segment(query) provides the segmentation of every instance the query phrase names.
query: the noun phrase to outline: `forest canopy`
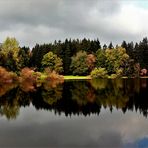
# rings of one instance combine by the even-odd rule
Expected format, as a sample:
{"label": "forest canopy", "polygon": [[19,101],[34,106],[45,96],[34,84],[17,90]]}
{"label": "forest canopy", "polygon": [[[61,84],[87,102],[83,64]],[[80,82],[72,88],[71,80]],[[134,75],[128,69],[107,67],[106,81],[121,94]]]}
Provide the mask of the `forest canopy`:
{"label": "forest canopy", "polygon": [[[32,50],[28,47],[20,47],[18,42],[15,38],[7,37],[5,41],[1,44],[0,49],[0,66],[4,67],[6,70],[11,71],[18,73],[20,72],[22,68],[28,67],[33,69],[37,71],[44,71],[47,67],[51,71],[55,71],[58,73],[65,75],[90,75],[93,71],[93,74],[100,72],[102,72],[102,67],[105,71],[105,75],[116,77],[125,76],[133,77],[137,77],[141,75],[146,75],[148,67],[148,40],[146,36],[143,40],[138,43],[124,41],[119,45],[114,46],[112,42],[108,45],[106,44],[102,45],[98,39],[94,40],[87,39],[85,38],[81,40],[79,39],[66,39],[63,42],[59,41],[55,41],[54,43],[42,44],[36,44],[32,49]],[[96,74],[100,77],[101,74]]]}

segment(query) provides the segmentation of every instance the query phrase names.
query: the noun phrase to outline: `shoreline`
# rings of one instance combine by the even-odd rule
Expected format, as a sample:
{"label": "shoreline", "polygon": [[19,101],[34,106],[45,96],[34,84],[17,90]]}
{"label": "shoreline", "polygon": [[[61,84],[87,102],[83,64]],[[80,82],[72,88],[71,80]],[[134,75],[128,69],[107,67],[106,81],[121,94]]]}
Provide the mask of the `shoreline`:
{"label": "shoreline", "polygon": [[[89,76],[74,76],[70,75],[66,75],[62,77],[64,77],[64,80],[91,80],[93,79]],[[147,79],[148,77],[148,76],[140,77],[129,77],[123,76],[125,77],[113,78],[110,77],[106,78],[97,78],[100,79]]]}

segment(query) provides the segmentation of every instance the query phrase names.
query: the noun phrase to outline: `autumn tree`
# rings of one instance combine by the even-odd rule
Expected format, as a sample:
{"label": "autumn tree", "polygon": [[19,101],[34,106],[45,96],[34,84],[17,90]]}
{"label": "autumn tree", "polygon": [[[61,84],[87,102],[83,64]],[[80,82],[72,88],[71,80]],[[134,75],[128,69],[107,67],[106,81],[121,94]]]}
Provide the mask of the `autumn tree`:
{"label": "autumn tree", "polygon": [[106,67],[109,74],[112,74],[117,72],[120,68],[122,69],[129,58],[128,54],[127,54],[125,49],[121,47],[117,47],[117,48],[110,49],[106,49],[105,53],[106,59]]}
{"label": "autumn tree", "polygon": [[72,57],[71,67],[70,65],[72,73],[74,75],[87,75],[88,73],[89,68],[88,67],[86,59],[87,59],[87,53],[84,51],[80,51],[76,53],[77,54]]}
{"label": "autumn tree", "polygon": [[48,52],[48,53],[44,55],[41,63],[42,65],[42,69],[49,68],[52,72],[53,70],[57,72],[57,73],[61,73],[63,70],[63,66],[62,68],[63,62],[62,64],[62,59],[60,58],[55,54],[52,53],[54,52]]}
{"label": "autumn tree", "polygon": [[89,69],[89,71],[92,71],[94,69],[96,61],[96,59],[95,55],[91,54],[88,54],[86,60],[87,65]]}
{"label": "autumn tree", "polygon": [[18,41],[14,38],[7,37],[6,39],[2,44],[1,50],[0,53],[5,61],[6,62],[2,64],[4,64],[3,66],[9,70],[13,71],[17,71],[19,68],[19,60],[18,56],[19,50],[20,50]]}
{"label": "autumn tree", "polygon": [[13,53],[13,57],[16,59],[18,57],[18,53],[20,49],[19,46],[19,42],[14,38],[7,37],[5,41],[3,42],[2,47],[2,53],[5,53],[3,54],[8,55],[9,52],[12,52]]}
{"label": "autumn tree", "polygon": [[102,67],[102,68],[105,67],[106,63],[105,65],[106,58],[105,54],[105,50],[99,49],[98,49],[96,53],[96,67],[99,67],[97,68]]}
{"label": "autumn tree", "polygon": [[107,76],[107,72],[105,68],[96,68],[93,70],[92,71],[90,75],[92,76],[90,77],[94,79],[101,78],[107,78],[108,74]]}

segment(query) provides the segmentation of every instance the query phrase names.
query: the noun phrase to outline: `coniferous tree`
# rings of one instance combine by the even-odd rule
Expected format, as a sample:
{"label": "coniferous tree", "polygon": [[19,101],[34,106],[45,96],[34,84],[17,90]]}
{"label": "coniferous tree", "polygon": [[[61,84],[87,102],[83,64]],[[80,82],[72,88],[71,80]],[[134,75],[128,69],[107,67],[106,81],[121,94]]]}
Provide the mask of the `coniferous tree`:
{"label": "coniferous tree", "polygon": [[36,45],[32,50],[32,54],[31,52],[32,55],[30,60],[31,64],[32,67],[36,67],[38,70],[41,69],[41,62],[44,55],[50,51],[51,51],[51,46],[52,48],[51,44],[46,44],[40,45],[36,44]]}
{"label": "coniferous tree", "polygon": [[147,68],[148,70],[148,39],[146,38],[144,38],[141,45],[141,49],[143,52],[142,56],[143,54],[143,68]]}
{"label": "coniferous tree", "polygon": [[113,49],[114,47],[111,41],[108,47],[109,49]]}
{"label": "coniferous tree", "polygon": [[20,68],[29,67],[30,67],[29,63],[30,59],[30,51],[29,47],[25,47],[25,46],[21,48],[20,49],[18,54],[19,60],[19,64]]}
{"label": "coniferous tree", "polygon": [[103,50],[106,50],[107,49],[107,45],[105,43],[103,46]]}
{"label": "coniferous tree", "polygon": [[126,51],[129,56],[133,59],[133,53],[132,55],[134,48],[134,44],[135,43],[131,42],[127,44],[127,48]]}
{"label": "coniferous tree", "polygon": [[121,47],[125,48],[127,51],[127,45],[126,41],[123,41],[121,45]]}
{"label": "coniferous tree", "polygon": [[63,58],[63,62],[64,74],[68,75],[69,73],[70,75],[70,71],[71,57],[71,52],[72,52],[70,48],[70,44],[67,38],[63,44],[62,49],[64,54],[62,60]]}

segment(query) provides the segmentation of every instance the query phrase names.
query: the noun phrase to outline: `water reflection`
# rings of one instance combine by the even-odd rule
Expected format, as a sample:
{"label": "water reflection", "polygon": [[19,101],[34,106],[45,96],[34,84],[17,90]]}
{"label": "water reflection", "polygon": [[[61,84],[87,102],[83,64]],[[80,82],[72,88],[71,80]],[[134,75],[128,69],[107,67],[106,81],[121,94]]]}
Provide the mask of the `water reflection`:
{"label": "water reflection", "polygon": [[36,91],[27,92],[16,86],[9,91],[7,90],[5,94],[1,94],[0,99],[0,142],[0,147],[144,147],[148,145],[148,133],[147,131],[148,127],[147,123],[148,107],[148,102],[147,98],[148,94],[148,79],[127,79],[107,80],[99,79],[101,80],[79,81],[69,81],[54,85],[47,83],[43,84],[42,87],[38,87]]}
{"label": "water reflection", "polygon": [[19,114],[19,110],[21,106],[29,106],[31,103],[37,109],[54,110],[57,114],[65,113],[66,116],[70,116],[73,114],[78,114],[89,115],[94,113],[99,115],[101,107],[109,108],[112,113],[113,108],[121,109],[124,114],[128,110],[135,111],[139,110],[146,118],[148,114],[148,102],[147,98],[148,94],[147,87],[148,79],[118,79],[114,80],[102,79],[97,80],[81,81],[68,81],[63,84],[59,84],[53,85],[51,83],[47,83],[43,84],[43,86],[38,88],[37,91],[31,92],[25,92],[21,89],[18,86],[4,94],[1,92],[0,99],[0,113],[3,117],[4,114],[8,119],[15,119]]}

